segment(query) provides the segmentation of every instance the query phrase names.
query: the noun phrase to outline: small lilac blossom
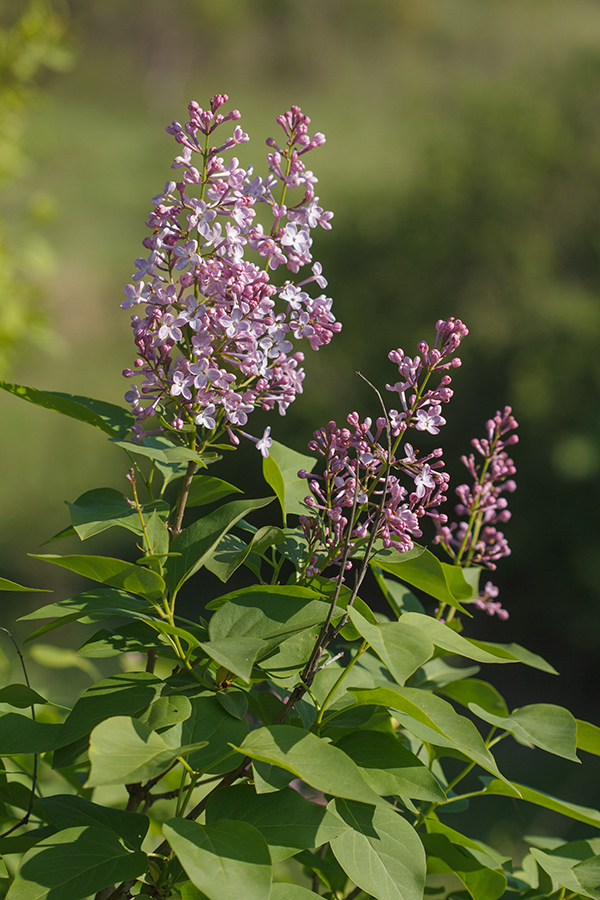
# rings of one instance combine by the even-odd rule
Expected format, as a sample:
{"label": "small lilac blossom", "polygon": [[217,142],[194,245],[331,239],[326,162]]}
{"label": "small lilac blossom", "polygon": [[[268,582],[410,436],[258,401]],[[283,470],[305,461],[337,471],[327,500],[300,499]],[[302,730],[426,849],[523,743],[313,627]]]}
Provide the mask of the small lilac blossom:
{"label": "small lilac blossom", "polygon": [[500,602],[496,600],[499,590],[495,585],[488,581],[476,600],[472,602],[475,607],[484,611],[490,616],[497,615],[499,619],[506,621],[509,617],[509,613],[502,606]]}

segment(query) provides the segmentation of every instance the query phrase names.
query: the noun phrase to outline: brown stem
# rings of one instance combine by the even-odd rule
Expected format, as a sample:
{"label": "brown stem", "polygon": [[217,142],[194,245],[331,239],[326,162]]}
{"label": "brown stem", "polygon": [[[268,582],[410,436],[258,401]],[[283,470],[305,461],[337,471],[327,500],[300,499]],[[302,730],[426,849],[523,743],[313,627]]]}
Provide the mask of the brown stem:
{"label": "brown stem", "polygon": [[132,888],[136,883],[137,879],[124,882],[115,889],[107,897],[103,896],[99,896],[104,892],[96,895],[96,900],[124,900],[127,896]]}
{"label": "brown stem", "polygon": [[197,463],[191,459],[188,464],[187,470],[180,490],[175,513],[175,517],[171,532],[172,536],[175,537],[182,531],[182,522],[192,480],[194,473],[197,467]]}

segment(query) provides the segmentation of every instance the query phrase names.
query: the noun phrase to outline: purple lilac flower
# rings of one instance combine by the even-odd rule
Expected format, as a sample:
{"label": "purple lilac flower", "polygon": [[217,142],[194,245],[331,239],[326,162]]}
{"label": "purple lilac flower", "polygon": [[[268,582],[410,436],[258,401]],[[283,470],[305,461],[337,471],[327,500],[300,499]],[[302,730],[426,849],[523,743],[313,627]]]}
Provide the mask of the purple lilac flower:
{"label": "purple lilac flower", "polygon": [[[309,118],[296,106],[277,119],[284,132],[282,147],[269,137],[269,174],[262,180],[233,157],[226,163],[220,154],[249,139],[237,124],[232,135],[215,142],[216,129],[241,117],[237,109],[225,114],[220,111],[228,97],[216,94],[205,111],[195,102],[189,103],[189,121],[184,125],[174,121],[167,129],[181,148],[171,167],[179,172],[181,181],[168,181],[162,193],[153,198],[153,209],[146,222],[152,233],[142,241],[150,255],[136,259],[132,285],[126,285],[123,308],[144,307],[131,319],[138,356],[133,368],[124,370],[126,377],[141,376],[141,386],[126,395],[136,417],[135,436],[143,440],[147,418],[158,416],[164,426],[179,429],[190,423],[203,429],[204,444],[226,433],[232,442],[254,408],[277,409],[283,415],[302,388],[304,355],[294,344],[305,339],[314,351],[327,344],[341,327],[331,311],[332,301],[323,294],[313,299],[303,287],[315,281],[320,289],[327,285],[320,263],[313,261],[311,230],[319,225],[329,230],[332,213],[323,212],[313,188],[318,179],[306,168],[303,156],[325,142],[323,134],[308,135]],[[281,266],[294,273],[311,264],[312,274],[297,284],[289,280],[274,284],[271,273]],[[253,223],[258,208],[264,208],[272,224]],[[256,444],[261,453],[268,454],[270,439],[266,433]],[[298,198],[292,199],[292,189],[301,189]]]}
{"label": "purple lilac flower", "polygon": [[495,585],[488,581],[477,599],[472,603],[475,607],[484,611],[490,616],[497,615],[500,619],[506,621],[509,617],[509,613],[502,606],[500,602],[496,600],[499,590]]}
{"label": "purple lilac flower", "polygon": [[437,434],[445,421],[439,414],[442,402],[447,403],[453,394],[449,389],[450,377],[444,374],[438,387],[425,390],[433,372],[461,365],[452,355],[468,331],[459,320],[450,319],[436,323],[436,346],[431,352],[424,341],[418,346],[422,356],[410,359],[399,349],[388,354],[406,380],[399,387],[403,410],[388,413],[394,440],[388,467],[388,447],[385,439],[386,419],[381,416],[374,425],[369,417],[362,422],[356,412],[347,417],[349,428],[339,428],[334,421],[316,432],[308,448],[324,457],[325,469],[322,475],[310,475],[302,471],[297,474],[307,479],[311,494],[304,499],[310,514],[299,517],[308,545],[307,576],[321,572],[329,565],[341,562],[346,542],[353,549],[366,540],[374,527],[382,546],[403,552],[413,548],[415,539],[422,535],[420,523],[423,516],[428,515],[445,524],[446,517],[437,510],[445,498],[449,477],[443,470],[442,450],[438,448],[423,457],[408,443],[398,452],[404,434],[408,428]]}
{"label": "purple lilac flower", "polygon": [[433,348],[423,341],[418,344],[419,355],[411,358],[400,348],[389,353],[389,359],[397,365],[401,380],[392,385],[386,384],[387,390],[397,393],[401,404],[401,410],[391,409],[389,413],[393,436],[397,438],[411,427],[436,435],[446,421],[441,415],[441,404],[449,402],[453,394],[449,386],[452,380],[450,374],[443,374],[436,388],[427,387],[432,377],[436,374],[461,365],[461,360],[453,355],[468,332],[468,328],[459,320],[451,317],[447,320],[439,320],[436,324],[436,336]]}
{"label": "purple lilac flower", "polygon": [[[517,488],[513,476],[516,472],[514,462],[508,455],[505,448],[518,442],[518,437],[514,432],[519,425],[512,415],[512,409],[507,406],[486,423],[487,437],[480,439],[474,439],[470,442],[481,458],[478,464],[474,453],[460,458],[474,481],[472,485],[464,484],[457,486],[456,491],[459,501],[454,510],[462,520],[449,523],[435,516],[437,532],[434,542],[440,544],[457,564],[480,566],[493,570],[497,569],[497,561],[511,553],[506,537],[495,525],[506,523],[511,517],[506,497],[502,496],[505,492],[511,493]],[[474,605],[504,619],[509,616],[499,603],[494,602],[499,590],[489,582]]]}

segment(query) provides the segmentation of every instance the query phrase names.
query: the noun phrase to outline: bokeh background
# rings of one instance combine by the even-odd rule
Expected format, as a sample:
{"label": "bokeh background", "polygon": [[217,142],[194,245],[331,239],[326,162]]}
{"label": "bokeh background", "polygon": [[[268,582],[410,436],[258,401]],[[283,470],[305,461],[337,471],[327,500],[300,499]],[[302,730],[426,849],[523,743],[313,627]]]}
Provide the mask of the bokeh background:
{"label": "bokeh background", "polygon": [[[468,635],[505,642],[513,639],[542,654],[561,672],[561,679],[518,667],[496,667],[488,676],[503,689],[512,708],[531,702],[563,702],[579,717],[599,723],[600,577],[599,527],[600,467],[600,6],[597,0],[485,0],[94,0],[4,0],[0,9],[0,353],[6,380],[121,402],[126,385],[120,371],[133,360],[128,314],[118,307],[141,247],[150,200],[169,178],[175,144],[164,128],[173,119],[185,120],[187,101],[227,92],[252,140],[241,160],[264,159],[264,139],[276,133],[275,116],[296,102],[328,140],[312,159],[323,207],[336,211],[333,231],[319,233],[313,252],[323,263],[343,331],[330,346],[307,356],[306,390],[285,418],[269,419],[274,437],[302,452],[313,429],[352,410],[378,415],[377,401],[354,374],[358,369],[379,386],[396,379],[387,352],[431,337],[437,317],[458,316],[470,327],[443,437],[448,469],[462,481],[459,457],[495,410],[510,403],[521,426],[515,455],[519,481],[506,531],[513,553],[493,575],[511,619],[504,624],[481,615],[466,625]],[[62,502],[100,485],[124,488],[125,463],[99,432],[2,395],[0,562],[2,576],[65,593],[72,587],[63,575],[26,556],[69,522]],[[595,757],[579,768],[517,747],[506,763],[529,771],[536,785],[588,806],[600,800],[600,767]],[[518,807],[525,828],[575,835],[575,824]],[[513,808],[500,809],[482,831],[510,845]],[[39,601],[4,594],[1,618],[5,626]],[[248,491],[263,492],[257,454],[243,450]],[[69,684],[88,678],[85,671],[68,669]]]}

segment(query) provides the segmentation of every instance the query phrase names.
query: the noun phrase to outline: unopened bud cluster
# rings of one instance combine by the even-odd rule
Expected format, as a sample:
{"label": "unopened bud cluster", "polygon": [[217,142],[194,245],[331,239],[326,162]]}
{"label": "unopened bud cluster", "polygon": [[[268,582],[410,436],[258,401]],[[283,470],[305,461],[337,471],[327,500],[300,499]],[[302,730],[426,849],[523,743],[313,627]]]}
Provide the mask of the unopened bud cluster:
{"label": "unopened bud cluster", "polygon": [[[519,425],[513,416],[511,407],[507,406],[486,423],[486,438],[474,439],[470,442],[479,456],[479,462],[474,453],[460,458],[473,479],[472,484],[461,484],[456,489],[459,502],[454,509],[461,520],[448,523],[439,518],[436,522],[438,532],[434,542],[441,544],[455,562],[464,565],[483,566],[494,571],[500,559],[509,555],[511,551],[505,536],[496,526],[507,522],[511,517],[507,498],[502,494],[515,492],[516,484],[512,476],[517,472],[514,463],[505,449],[519,441],[515,431]],[[499,590],[489,581],[476,604],[491,615],[496,614],[505,619],[507,614],[496,599]]]}

